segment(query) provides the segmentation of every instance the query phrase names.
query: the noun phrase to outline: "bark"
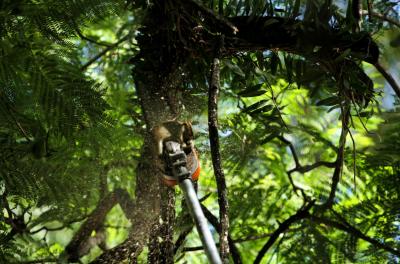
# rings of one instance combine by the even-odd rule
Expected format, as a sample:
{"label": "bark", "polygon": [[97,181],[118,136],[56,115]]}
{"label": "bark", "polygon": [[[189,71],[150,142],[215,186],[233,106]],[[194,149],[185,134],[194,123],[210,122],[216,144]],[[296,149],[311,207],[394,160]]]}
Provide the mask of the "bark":
{"label": "bark", "polygon": [[175,189],[165,186],[161,186],[161,221],[159,225],[154,229],[151,235],[151,240],[149,244],[149,248],[148,263],[161,263],[170,264],[174,263],[174,247],[173,236],[174,232],[175,208]]}
{"label": "bark", "polygon": [[[151,134],[151,128],[160,123],[176,118],[179,108],[179,93],[181,78],[180,72],[181,58],[172,47],[168,46],[168,39],[172,36],[168,34],[171,13],[163,11],[168,3],[162,1],[149,8],[146,20],[137,39],[141,52],[130,61],[134,65],[133,72],[137,95],[141,104],[143,118],[146,123],[147,132],[144,136],[144,142],[142,155],[136,173],[135,208],[132,217],[132,229],[127,240],[118,246],[104,253],[93,263],[120,263],[125,260],[133,262],[147,243],[150,236],[149,250],[149,260],[153,263],[159,263],[165,260],[167,264],[173,262],[174,249],[172,240],[175,199],[173,190],[161,186],[161,173],[162,163],[154,148],[155,143]],[[157,238],[161,236],[162,240]]]}
{"label": "bark", "polygon": [[145,147],[142,155],[143,159],[139,166],[138,164],[135,197],[135,208],[131,215],[132,229],[127,240],[118,246],[105,252],[92,263],[107,263],[112,264],[120,263],[127,259],[131,260],[136,258],[146,244],[150,231],[158,219],[160,206],[159,203],[159,181],[157,171],[158,171],[154,163],[149,162],[148,157],[152,157],[152,151],[146,146],[150,146],[150,143],[145,143]]}
{"label": "bark", "polygon": [[[228,207],[229,209],[227,190],[225,177],[221,163],[221,158],[219,150],[218,119],[218,100],[220,76],[220,64],[218,58],[214,58],[213,62],[209,88],[208,113],[209,136],[212,160],[217,185],[220,222],[220,254],[222,259],[225,263],[229,263],[229,247],[228,238],[229,224]],[[218,47],[219,51],[222,47]]]}

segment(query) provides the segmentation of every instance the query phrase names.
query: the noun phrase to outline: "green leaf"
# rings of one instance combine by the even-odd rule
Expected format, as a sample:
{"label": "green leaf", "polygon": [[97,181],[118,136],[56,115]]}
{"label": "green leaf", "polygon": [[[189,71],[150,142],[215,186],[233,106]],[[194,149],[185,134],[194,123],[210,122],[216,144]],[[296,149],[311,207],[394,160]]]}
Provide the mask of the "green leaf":
{"label": "green leaf", "polygon": [[252,86],[248,88],[243,91],[239,92],[238,95],[244,97],[253,97],[261,95],[265,93],[265,90],[259,89],[262,87],[263,83],[262,83],[260,84],[259,84]]}
{"label": "green leaf", "polygon": [[244,77],[245,77],[245,74],[239,66],[235,64],[233,64],[229,61],[227,59],[224,63],[233,73],[239,76]]}
{"label": "green leaf", "polygon": [[258,102],[253,104],[248,107],[247,106],[244,110],[244,112],[250,112],[260,108],[263,107],[268,104],[269,100],[262,100]]}
{"label": "green leaf", "polygon": [[340,102],[339,98],[337,96],[333,96],[319,101],[315,104],[318,106],[331,106],[339,104]]}
{"label": "green leaf", "polygon": [[271,25],[280,22],[276,19],[272,18],[270,19],[269,19],[265,22],[264,23],[264,28],[269,26]]}
{"label": "green leaf", "polygon": [[361,112],[357,115],[360,117],[365,117],[369,118],[373,115],[373,111],[365,111]]}
{"label": "green leaf", "polygon": [[255,110],[250,113],[251,115],[255,115],[260,113],[267,112],[273,109],[275,107],[272,105],[266,105],[262,107]]}
{"label": "green leaf", "polygon": [[340,105],[336,105],[332,106],[331,108],[329,108],[327,112],[329,113],[334,110],[340,108]]}
{"label": "green leaf", "polygon": [[280,131],[275,131],[271,133],[263,139],[261,140],[260,144],[262,145],[267,143],[274,139],[276,137],[280,135]]}

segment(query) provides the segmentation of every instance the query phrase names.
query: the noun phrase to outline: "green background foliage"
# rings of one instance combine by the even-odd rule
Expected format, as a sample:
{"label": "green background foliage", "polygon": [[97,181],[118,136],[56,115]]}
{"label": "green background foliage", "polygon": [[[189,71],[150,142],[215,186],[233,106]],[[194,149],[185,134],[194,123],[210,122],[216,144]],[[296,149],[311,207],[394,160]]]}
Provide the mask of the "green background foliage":
{"label": "green background foliage", "polygon": [[[343,220],[370,237],[399,251],[400,213],[400,117],[398,102],[380,74],[348,48],[332,60],[322,46],[314,46],[309,40],[324,43],[324,33],[332,27],[348,40],[351,36],[361,38],[363,33],[349,34],[357,24],[345,1],[251,1],[202,1],[203,5],[217,12],[222,2],[224,17],[264,15],[302,19],[320,31],[312,35],[303,24],[298,27],[305,32],[297,44],[301,48],[299,54],[278,50],[238,52],[221,60],[221,91],[219,105],[219,128],[222,160],[229,192],[230,235],[236,242],[244,263],[251,263],[273,232],[302,206],[304,195],[322,204],[329,197],[333,167],[321,166],[309,171],[294,171],[287,175],[292,169],[322,161],[334,164],[342,126],[341,103],[347,100],[352,106],[343,167],[332,210],[325,213],[324,218],[339,222]],[[136,40],[146,10],[152,6],[146,1],[129,2],[100,0],[42,1],[5,0],[0,3],[0,192],[2,196],[0,220],[0,263],[25,263],[39,259],[46,263],[56,262],[79,227],[108,193],[121,187],[134,198],[135,176],[146,129],[130,60],[140,51]],[[398,263],[398,256],[361,239],[358,235],[325,224],[306,219],[294,224],[281,235],[263,259],[266,263]],[[200,56],[185,64],[186,77],[181,91],[185,108],[182,119],[191,119],[196,135],[195,144],[200,156],[202,172],[198,185],[199,197],[207,197],[203,202],[214,214],[218,214],[217,194],[210,155],[207,126],[207,99],[209,71],[209,59]],[[399,27],[376,17],[362,16],[361,32],[368,32],[378,44],[381,52],[380,62],[395,75],[399,66]],[[102,228],[106,235],[102,246],[96,245],[80,260],[88,264],[104,251],[121,243],[128,235],[131,224],[118,204],[108,214]],[[204,252],[193,247],[201,246],[194,228],[176,255],[177,263],[206,263]],[[384,14],[390,19],[399,21],[399,4],[394,1],[374,1],[374,12]],[[175,236],[193,227],[186,208],[178,202]],[[138,260],[146,261],[145,250]],[[183,200],[182,195],[178,190],[177,201]],[[299,164],[294,160],[293,149],[296,153]],[[337,67],[343,70],[338,76]],[[219,235],[213,230],[216,240]]]}

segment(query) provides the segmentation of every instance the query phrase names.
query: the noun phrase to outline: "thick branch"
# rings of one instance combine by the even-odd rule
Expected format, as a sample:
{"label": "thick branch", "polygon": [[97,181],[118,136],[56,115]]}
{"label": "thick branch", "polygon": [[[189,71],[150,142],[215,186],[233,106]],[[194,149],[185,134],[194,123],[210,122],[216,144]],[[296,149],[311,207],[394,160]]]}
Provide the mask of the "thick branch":
{"label": "thick branch", "polygon": [[116,189],[115,191],[109,194],[101,200],[95,210],[88,216],[87,220],[80,228],[75,234],[71,241],[67,246],[64,254],[68,254],[65,257],[70,261],[78,261],[79,258],[84,255],[87,254],[90,249],[86,244],[87,244],[93,230],[98,231],[102,228],[107,214],[117,203],[119,203],[125,214],[128,219],[131,219],[134,205],[128,193],[124,190],[120,189]]}
{"label": "thick branch", "polygon": [[374,65],[376,68],[382,75],[390,85],[396,94],[399,99],[400,99],[400,87],[395,80],[388,71],[386,71],[384,67],[378,62]]}
{"label": "thick branch", "polygon": [[220,250],[221,258],[226,261],[229,259],[229,251],[228,236],[229,224],[227,190],[225,176],[222,168],[219,147],[218,124],[218,97],[220,85],[220,63],[217,57],[213,61],[209,89],[208,112],[209,138],[210,142],[212,160],[216,182],[217,182],[219,210],[221,223],[220,240]]}
{"label": "thick branch", "polygon": [[[242,50],[258,50],[277,49],[293,53],[302,55],[308,59],[325,61],[328,59],[335,59],[343,53],[350,51],[351,56],[373,64],[377,62],[379,55],[379,48],[369,35],[364,32],[358,33],[347,32],[347,33],[340,32],[332,28],[328,29],[318,28],[313,24],[302,21],[289,18],[264,16],[262,17],[253,17],[239,16],[230,18],[230,21],[238,28],[238,33],[234,35],[226,33],[230,45],[226,45],[227,51],[236,52]],[[320,52],[313,52],[308,49],[311,46],[319,46],[324,48]],[[323,37],[314,38],[316,33]]]}
{"label": "thick branch", "polygon": [[113,192],[100,201],[98,205],[90,215],[85,223],[83,223],[70,242],[66,247],[65,252],[67,254],[66,258],[72,262],[78,261],[80,257],[88,252],[82,252],[82,246],[87,240],[90,236],[93,230],[97,230],[101,227],[104,222],[105,218],[108,213],[114,206],[117,202],[117,197],[115,192]]}
{"label": "thick branch", "polygon": [[348,223],[347,222],[343,223],[338,222],[328,219],[312,215],[311,217],[310,215],[310,220],[330,226],[339,229],[348,233],[358,238],[368,242],[380,249],[382,249],[391,253],[399,257],[400,257],[400,250],[392,247],[378,240],[372,238],[366,235],[362,232]]}
{"label": "thick branch", "polygon": [[259,252],[254,262],[254,264],[256,264],[260,263],[262,259],[271,246],[272,246],[282,233],[286,232],[292,224],[301,220],[305,218],[309,217],[309,211],[314,204],[314,202],[310,202],[309,204],[299,209],[295,214],[291,216],[279,225],[279,226],[272,234],[269,239]]}

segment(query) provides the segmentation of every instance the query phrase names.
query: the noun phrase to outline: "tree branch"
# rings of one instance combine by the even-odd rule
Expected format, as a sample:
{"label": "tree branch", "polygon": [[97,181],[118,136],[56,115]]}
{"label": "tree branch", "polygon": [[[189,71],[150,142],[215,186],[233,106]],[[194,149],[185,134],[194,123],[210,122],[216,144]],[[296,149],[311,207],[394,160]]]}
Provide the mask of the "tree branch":
{"label": "tree branch", "polygon": [[380,249],[382,249],[391,253],[399,257],[400,257],[400,251],[378,240],[372,238],[366,235],[362,232],[348,223],[349,222],[342,223],[321,217],[315,216],[316,215],[312,215],[308,218],[313,221],[319,223],[327,225],[338,229],[346,232],[358,238],[368,242]]}
{"label": "tree branch", "polygon": [[294,168],[288,171],[290,174],[294,172],[305,173],[310,171],[316,168],[323,166],[329,168],[335,168],[336,164],[336,162],[318,161],[314,163],[313,164],[301,166],[297,168]]}
{"label": "tree branch", "polygon": [[229,207],[228,203],[226,182],[224,173],[222,168],[219,147],[218,122],[218,97],[220,86],[220,63],[218,58],[223,45],[223,39],[221,35],[220,43],[217,48],[216,55],[213,61],[212,65],[209,89],[208,110],[209,137],[213,167],[217,185],[218,195],[219,212],[221,224],[220,237],[220,250],[221,258],[226,261],[229,261],[229,245],[228,240],[229,220],[228,211]]}
{"label": "tree branch", "polygon": [[98,205],[88,217],[85,223],[83,223],[70,242],[66,247],[62,257],[67,259],[72,262],[77,261],[90,250],[90,246],[86,245],[93,231],[99,231],[103,226],[106,217],[109,211],[118,203],[119,203],[127,218],[131,220],[134,204],[128,193],[122,189],[117,189],[110,193],[101,200]]}
{"label": "tree branch", "polygon": [[331,208],[333,204],[336,193],[337,187],[339,183],[340,177],[342,171],[344,158],[344,152],[346,140],[347,135],[349,130],[348,128],[350,113],[350,107],[347,105],[342,108],[342,125],[341,134],[339,140],[339,146],[338,148],[335,168],[332,176],[332,180],[330,193],[327,200],[321,207],[322,210],[325,210]]}
{"label": "tree branch", "polygon": [[[29,234],[34,234],[38,233],[42,231],[47,231],[45,232],[52,231],[58,231],[67,228],[74,223],[80,222],[84,220],[84,219],[88,217],[86,216],[81,217],[81,218],[70,221],[69,221],[65,224],[59,227],[51,228],[44,226],[34,231],[30,231]],[[29,230],[31,230],[31,227],[28,227]]]}
{"label": "tree branch", "polygon": [[[217,217],[214,216],[208,209],[208,208],[201,204],[202,209],[206,218],[217,231],[218,232],[222,231],[221,230],[221,226],[219,222],[218,221]],[[228,235],[228,241],[231,253],[232,259],[235,264],[241,264],[242,262],[239,250],[237,248],[234,243],[233,239],[231,238],[229,234]]]}
{"label": "tree branch", "polygon": [[399,99],[400,99],[400,87],[395,80],[388,71],[386,71],[382,65],[378,62],[375,64],[374,65],[375,67],[382,75],[390,85],[396,94]]}
{"label": "tree branch", "polygon": [[254,264],[259,264],[264,256],[271,246],[272,246],[282,233],[286,232],[292,224],[305,218],[309,217],[309,211],[314,204],[314,200],[298,210],[295,214],[291,216],[279,225],[279,226],[272,234],[269,239],[264,245],[259,252],[254,262]]}
{"label": "tree branch", "polygon": [[[272,234],[270,233],[266,233],[268,234],[256,235],[250,236],[242,238],[232,240],[233,243],[241,243],[251,241],[253,241],[266,238],[266,237],[270,237]],[[185,247],[183,250],[183,252],[187,252],[203,250],[205,248],[202,246],[199,246],[195,247]],[[219,247],[219,243],[217,243],[218,248]]]}
{"label": "tree branch", "polygon": [[81,256],[82,256],[88,253],[83,251],[83,245],[88,239],[93,231],[94,230],[99,230],[104,222],[105,218],[108,213],[115,205],[118,201],[116,192],[112,192],[100,201],[97,206],[89,216],[84,224],[83,223],[72,239],[66,247],[63,258],[65,258],[72,262],[78,261]]}
{"label": "tree branch", "polygon": [[299,190],[301,191],[304,198],[306,198],[306,194],[305,194],[303,189],[297,186],[294,182],[292,175],[293,172],[305,173],[310,171],[318,167],[323,166],[330,168],[334,168],[337,162],[318,161],[313,164],[309,165],[304,165],[303,167],[300,163],[297,153],[293,144],[293,143],[288,140],[282,136],[278,136],[277,138],[284,143],[289,146],[291,152],[294,160],[295,162],[295,168],[291,169],[292,170],[287,171],[288,177],[293,189],[297,195],[297,191]]}
{"label": "tree branch", "polygon": [[112,46],[112,44],[101,42],[99,42],[95,40],[84,35],[79,28],[79,26],[78,25],[74,23],[75,25],[75,30],[78,36],[82,39],[95,44],[98,45],[108,47]]}
{"label": "tree branch", "polygon": [[368,10],[363,10],[362,13],[362,15],[368,15],[379,19],[387,22],[396,26],[400,28],[400,22],[396,20],[391,18],[386,15],[380,13],[374,12],[373,11],[369,12]]}
{"label": "tree branch", "polygon": [[113,44],[104,49],[99,53],[92,58],[87,62],[80,68],[83,71],[87,69],[87,68],[97,60],[106,54],[106,53],[115,48],[120,44],[128,39],[129,35],[129,34],[119,40]]}

